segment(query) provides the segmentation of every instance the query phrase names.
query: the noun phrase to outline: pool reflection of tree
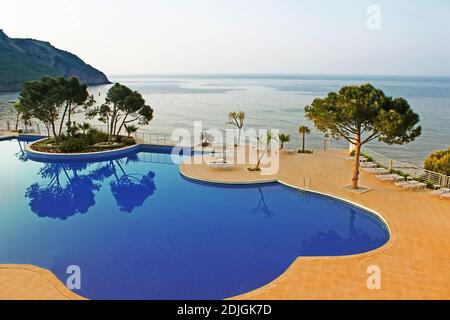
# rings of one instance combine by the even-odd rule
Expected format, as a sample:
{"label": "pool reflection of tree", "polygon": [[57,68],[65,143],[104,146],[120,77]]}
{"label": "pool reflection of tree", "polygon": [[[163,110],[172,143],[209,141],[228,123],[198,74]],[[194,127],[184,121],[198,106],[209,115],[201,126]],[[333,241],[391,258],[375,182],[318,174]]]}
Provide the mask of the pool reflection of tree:
{"label": "pool reflection of tree", "polygon": [[257,206],[251,211],[257,213],[258,212],[263,213],[265,218],[270,219],[274,216],[274,213],[269,209],[265,200],[265,195],[264,197],[263,191],[261,187],[258,187],[258,190],[260,195],[260,199]]}
{"label": "pool reflection of tree", "polygon": [[19,152],[15,153],[16,158],[20,161],[22,162],[26,162],[28,161],[28,157],[27,154],[24,149],[25,149],[26,142],[16,139],[19,145]]}
{"label": "pool reflection of tree", "polygon": [[321,231],[311,236],[308,240],[304,240],[301,244],[300,256],[332,256],[338,253],[345,255],[360,253],[367,251],[367,244],[372,243],[374,248],[379,247],[383,241],[383,237],[373,237],[355,226],[355,221],[357,212],[353,210],[350,210],[349,221],[347,232],[347,236],[342,236],[335,230],[329,230],[325,232]]}
{"label": "pool reflection of tree", "polygon": [[116,168],[113,169],[115,180],[110,183],[112,193],[116,201],[118,206],[121,211],[131,213],[136,208],[142,206],[146,199],[153,194],[156,188],[153,180],[155,176],[155,173],[150,171],[146,175],[140,174],[127,174],[119,161],[111,162],[112,166],[118,165],[117,166],[122,174],[119,178]]}
{"label": "pool reflection of tree", "polygon": [[100,190],[103,180],[113,177],[110,186],[111,192],[116,201],[120,211],[130,213],[135,209],[143,205],[146,199],[154,193],[156,187],[153,180],[156,175],[151,171],[146,174],[129,174],[123,166],[130,161],[137,161],[137,158],[129,158],[94,164],[74,163],[46,163],[39,171],[39,175],[48,182],[32,184],[26,191],[26,197],[30,199],[30,206],[33,212],[42,217],[65,220],[74,215],[79,213],[83,214],[88,212],[89,208],[95,205],[95,192]]}

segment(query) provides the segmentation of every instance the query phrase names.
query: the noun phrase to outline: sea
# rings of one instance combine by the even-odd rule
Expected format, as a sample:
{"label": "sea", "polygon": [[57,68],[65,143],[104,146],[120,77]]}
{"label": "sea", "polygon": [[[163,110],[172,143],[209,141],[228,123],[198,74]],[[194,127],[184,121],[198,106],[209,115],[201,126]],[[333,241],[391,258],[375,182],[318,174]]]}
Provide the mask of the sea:
{"label": "sea", "polygon": [[[314,129],[314,125],[305,118],[304,108],[316,98],[325,96],[330,92],[339,90],[342,86],[370,83],[384,91],[387,96],[402,97],[408,100],[413,110],[420,115],[420,123],[423,129],[422,135],[413,142],[402,146],[388,145],[378,142],[371,142],[369,147],[378,152],[399,161],[422,165],[425,158],[433,151],[450,148],[450,77],[365,76],[335,75],[274,75],[270,74],[248,75],[226,75],[222,74],[196,75],[110,75],[109,80],[126,85],[142,94],[148,104],[154,109],[154,119],[145,128],[154,132],[170,134],[177,128],[193,130],[195,121],[202,121],[205,130],[212,128],[224,129],[233,127],[228,123],[228,112],[233,111],[244,111],[246,115],[245,128],[266,129],[278,129],[282,132],[291,135],[290,147],[300,147],[300,138],[297,132],[299,126],[305,125],[311,128],[312,132],[306,139],[306,146],[310,149],[323,148],[324,135]],[[0,93],[0,122],[11,117],[9,113],[11,102],[17,99],[19,92]],[[103,102],[110,85],[89,87],[90,92],[99,104]],[[344,140],[330,142],[331,147],[347,147]]]}

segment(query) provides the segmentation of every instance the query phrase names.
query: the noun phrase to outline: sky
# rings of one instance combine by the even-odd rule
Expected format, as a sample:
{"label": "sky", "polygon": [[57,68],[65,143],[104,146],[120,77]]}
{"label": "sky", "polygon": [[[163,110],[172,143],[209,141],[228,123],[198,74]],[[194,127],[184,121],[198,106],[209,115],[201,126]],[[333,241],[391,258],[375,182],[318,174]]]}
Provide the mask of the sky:
{"label": "sky", "polygon": [[307,0],[82,0],[0,0],[0,28],[10,37],[31,38],[48,41],[57,47],[76,54],[88,63],[110,75],[127,74],[253,73],[300,74],[414,75],[450,76],[450,1],[446,0]]}

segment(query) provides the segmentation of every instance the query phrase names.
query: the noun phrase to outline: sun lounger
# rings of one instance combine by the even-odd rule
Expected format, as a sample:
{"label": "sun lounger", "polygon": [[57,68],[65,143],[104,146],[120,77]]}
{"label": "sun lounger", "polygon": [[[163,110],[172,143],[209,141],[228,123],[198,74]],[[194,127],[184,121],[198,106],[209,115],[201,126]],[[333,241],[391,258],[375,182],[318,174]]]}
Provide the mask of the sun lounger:
{"label": "sun lounger", "polygon": [[406,189],[408,189],[412,191],[413,190],[425,190],[427,188],[427,184],[419,182],[420,183],[413,184],[409,187],[406,187]]}
{"label": "sun lounger", "polygon": [[376,176],[377,179],[382,181],[385,182],[395,182],[404,181],[405,179],[404,177],[397,174],[390,174],[388,175],[380,175]]}
{"label": "sun lounger", "polygon": [[426,189],[427,185],[424,183],[423,183],[414,180],[408,181],[407,181],[403,183],[399,183],[395,185],[401,187],[404,189],[412,191],[415,190],[419,190]]}
{"label": "sun lounger", "polygon": [[445,193],[441,195],[440,196],[441,199],[450,200],[450,192],[446,193]]}
{"label": "sun lounger", "polygon": [[372,174],[381,175],[385,175],[389,174],[389,170],[388,170],[384,168],[362,168],[361,170],[367,173]]}
{"label": "sun lounger", "polygon": [[410,181],[401,181],[403,182],[399,182],[395,183],[395,186],[400,187],[408,186],[410,185]]}
{"label": "sun lounger", "polygon": [[372,162],[363,162],[359,165],[363,168],[376,168],[377,166],[377,164]]}
{"label": "sun lounger", "polygon": [[436,196],[440,196],[444,195],[448,193],[450,193],[450,188],[441,188],[441,189],[433,191],[432,193],[431,191],[431,195]]}
{"label": "sun lounger", "polygon": [[[362,155],[360,158],[360,162],[366,162],[367,160],[367,158],[363,157]],[[355,159],[355,157],[346,157],[348,158],[344,158],[349,161],[354,161]]]}
{"label": "sun lounger", "polygon": [[230,163],[223,161],[212,161],[208,163],[208,167],[212,169],[231,169],[235,167],[236,166],[232,163]]}

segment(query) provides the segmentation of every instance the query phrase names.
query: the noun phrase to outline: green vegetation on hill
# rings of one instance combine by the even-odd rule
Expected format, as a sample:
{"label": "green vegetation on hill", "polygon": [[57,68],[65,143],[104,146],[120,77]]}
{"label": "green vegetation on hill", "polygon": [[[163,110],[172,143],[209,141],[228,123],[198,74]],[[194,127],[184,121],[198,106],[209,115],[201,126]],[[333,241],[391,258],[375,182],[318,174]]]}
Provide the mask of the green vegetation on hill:
{"label": "green vegetation on hill", "polygon": [[58,76],[69,77],[73,76],[78,78],[81,82],[90,85],[106,84],[110,83],[105,74],[87,64],[75,55],[65,51],[53,47],[50,43],[31,39],[11,39],[0,29],[0,91],[16,91],[20,90],[24,81],[31,80],[37,80],[44,76],[49,76],[53,77]]}

